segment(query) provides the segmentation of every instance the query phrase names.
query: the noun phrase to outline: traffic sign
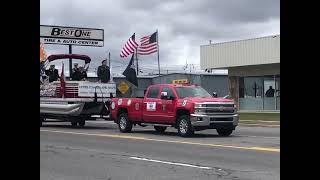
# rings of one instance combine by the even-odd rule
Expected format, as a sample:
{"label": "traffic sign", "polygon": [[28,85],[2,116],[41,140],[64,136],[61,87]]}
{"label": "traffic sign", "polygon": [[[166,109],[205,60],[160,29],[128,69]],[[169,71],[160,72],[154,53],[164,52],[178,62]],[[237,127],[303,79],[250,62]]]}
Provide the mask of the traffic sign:
{"label": "traffic sign", "polygon": [[119,91],[123,94],[124,94],[128,91],[129,87],[127,83],[123,81],[121,81],[118,86]]}

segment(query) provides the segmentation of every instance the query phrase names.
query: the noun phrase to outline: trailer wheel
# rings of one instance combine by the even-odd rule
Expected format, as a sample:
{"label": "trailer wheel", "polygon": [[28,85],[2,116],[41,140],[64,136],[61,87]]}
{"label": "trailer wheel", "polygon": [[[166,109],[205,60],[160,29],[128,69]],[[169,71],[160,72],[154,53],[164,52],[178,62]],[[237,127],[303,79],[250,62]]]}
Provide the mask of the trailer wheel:
{"label": "trailer wheel", "polygon": [[164,133],[167,127],[161,126],[154,126],[154,128],[157,132],[162,133]]}
{"label": "trailer wheel", "polygon": [[191,124],[190,119],[188,115],[183,115],[179,117],[177,121],[177,127],[179,135],[183,137],[187,137],[192,135],[194,134],[194,130]]}
{"label": "trailer wheel", "polygon": [[120,115],[118,119],[118,122],[119,130],[124,133],[127,132],[131,132],[132,128],[132,123],[130,120],[129,122],[128,115],[127,113],[124,113],[120,114]]}

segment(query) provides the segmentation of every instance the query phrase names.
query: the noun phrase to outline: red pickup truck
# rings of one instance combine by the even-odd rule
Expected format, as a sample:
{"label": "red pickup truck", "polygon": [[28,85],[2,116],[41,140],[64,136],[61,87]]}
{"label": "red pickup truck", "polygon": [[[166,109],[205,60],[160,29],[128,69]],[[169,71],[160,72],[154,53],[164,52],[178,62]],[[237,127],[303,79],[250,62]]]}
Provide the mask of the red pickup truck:
{"label": "red pickup truck", "polygon": [[131,132],[133,125],[147,126],[149,125],[154,126],[155,130],[161,133],[165,131],[167,127],[175,127],[178,131],[179,135],[186,137],[192,135],[196,131],[208,129],[216,129],[220,136],[229,136],[238,124],[239,118],[233,100],[222,98],[213,97],[205,90],[198,85],[166,84],[149,85],[144,98],[113,98],[111,104],[111,119],[116,123],[117,123],[121,132]]}

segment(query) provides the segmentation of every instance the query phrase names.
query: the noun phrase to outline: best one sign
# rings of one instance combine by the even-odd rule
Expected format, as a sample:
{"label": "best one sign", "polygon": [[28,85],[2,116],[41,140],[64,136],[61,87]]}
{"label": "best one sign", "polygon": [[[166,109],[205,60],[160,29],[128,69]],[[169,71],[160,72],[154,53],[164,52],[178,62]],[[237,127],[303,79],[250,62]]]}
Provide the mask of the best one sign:
{"label": "best one sign", "polygon": [[89,46],[96,46],[100,47],[104,46],[104,30],[102,29],[83,28],[75,27],[50,26],[47,25],[40,25],[40,40],[46,44],[59,44],[68,45]]}

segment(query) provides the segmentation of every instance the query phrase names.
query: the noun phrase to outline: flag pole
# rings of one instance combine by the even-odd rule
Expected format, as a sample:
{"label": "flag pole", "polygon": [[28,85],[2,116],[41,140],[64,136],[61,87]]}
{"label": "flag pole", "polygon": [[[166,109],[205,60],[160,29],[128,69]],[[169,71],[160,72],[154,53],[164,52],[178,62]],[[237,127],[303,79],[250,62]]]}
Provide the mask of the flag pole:
{"label": "flag pole", "polygon": [[158,33],[158,29],[156,29],[157,37],[157,46],[158,60],[158,74],[160,77],[160,68],[159,55],[159,44]]}
{"label": "flag pole", "polygon": [[109,51],[108,56],[109,60],[108,58],[109,64],[110,78],[110,82],[113,82],[112,72],[111,61],[111,54]]}
{"label": "flag pole", "polygon": [[109,69],[111,65],[111,55],[109,51],[108,57],[109,55],[108,59],[109,57]]}
{"label": "flag pole", "polygon": [[137,75],[139,75],[139,71],[138,62],[138,52],[136,47],[136,55],[135,53],[136,57],[136,61],[137,71]]}

